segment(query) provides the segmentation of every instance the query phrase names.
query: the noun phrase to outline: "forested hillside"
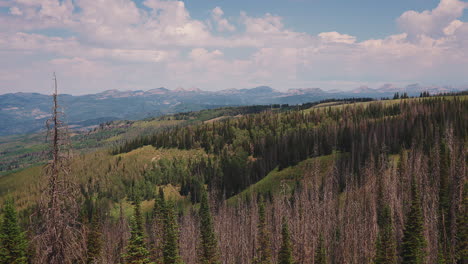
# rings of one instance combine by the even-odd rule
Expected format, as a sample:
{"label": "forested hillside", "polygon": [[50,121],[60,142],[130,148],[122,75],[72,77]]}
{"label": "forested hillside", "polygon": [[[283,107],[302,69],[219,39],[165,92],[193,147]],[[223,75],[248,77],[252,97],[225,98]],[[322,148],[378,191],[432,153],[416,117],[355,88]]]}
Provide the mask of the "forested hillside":
{"label": "forested hillside", "polygon": [[[466,95],[372,101],[368,99],[331,101],[294,107],[283,105],[220,109],[166,116],[134,125],[130,134],[120,133],[107,136],[120,138],[109,144],[100,144],[86,151],[66,151],[80,144],[79,138],[70,141],[64,124],[56,123],[51,133],[59,138],[42,147],[51,150],[48,164],[29,167],[0,177],[0,199],[4,205],[0,229],[0,263],[242,263],[466,263],[468,255],[468,184],[467,180],[468,102]],[[150,127],[168,121],[156,129]],[[143,124],[146,129],[135,129]]]}

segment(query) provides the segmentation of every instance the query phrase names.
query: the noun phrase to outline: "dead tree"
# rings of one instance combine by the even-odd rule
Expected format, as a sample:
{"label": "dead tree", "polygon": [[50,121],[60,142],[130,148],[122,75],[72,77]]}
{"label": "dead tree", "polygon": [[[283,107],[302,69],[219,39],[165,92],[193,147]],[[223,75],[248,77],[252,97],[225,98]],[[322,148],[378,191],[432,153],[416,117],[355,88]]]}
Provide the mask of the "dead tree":
{"label": "dead tree", "polygon": [[54,87],[52,115],[47,121],[47,140],[50,144],[49,153],[49,162],[45,165],[43,170],[44,184],[41,188],[41,193],[36,214],[37,223],[36,223],[36,263],[62,264],[76,262],[81,262],[84,257],[83,226],[78,222],[79,206],[79,189],[71,174],[70,164],[71,160],[71,145],[67,126],[63,120],[64,114],[59,108],[57,86],[57,80],[54,72]]}

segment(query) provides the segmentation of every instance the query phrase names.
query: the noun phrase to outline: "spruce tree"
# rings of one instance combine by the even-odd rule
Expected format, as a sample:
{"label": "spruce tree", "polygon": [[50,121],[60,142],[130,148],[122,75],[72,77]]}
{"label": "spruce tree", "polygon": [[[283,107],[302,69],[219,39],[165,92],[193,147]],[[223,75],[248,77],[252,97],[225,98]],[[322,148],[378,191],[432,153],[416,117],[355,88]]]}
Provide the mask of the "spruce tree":
{"label": "spruce tree", "polygon": [[450,260],[450,236],[451,232],[449,232],[451,219],[450,218],[450,209],[451,205],[450,192],[451,194],[450,185],[450,152],[448,147],[445,142],[442,142],[440,149],[440,169],[439,192],[439,239],[438,244],[439,248],[438,257],[438,263],[446,263],[448,258]]}
{"label": "spruce tree", "polygon": [[259,264],[266,264],[271,263],[271,259],[270,238],[269,233],[267,229],[265,209],[265,205],[262,198],[261,198],[259,202],[258,209],[259,216],[258,231],[259,246],[257,249],[257,255],[255,259],[254,258],[254,263]]}
{"label": "spruce tree", "polygon": [[320,236],[317,247],[315,251],[315,259],[314,263],[317,264],[326,264],[328,263],[327,259],[327,255],[325,245],[324,239],[322,235],[320,235]]}
{"label": "spruce tree", "polygon": [[213,220],[211,215],[207,191],[202,192],[200,207],[199,215],[200,219],[200,245],[198,255],[199,263],[208,264],[220,263],[216,237],[215,234],[213,224]]}
{"label": "spruce tree", "polygon": [[95,264],[99,263],[99,257],[101,253],[102,245],[102,235],[100,231],[101,227],[100,222],[100,220],[96,212],[94,212],[92,217],[90,229],[90,231],[87,238],[87,264]]}
{"label": "spruce tree", "polygon": [[282,222],[282,245],[279,254],[278,259],[278,263],[281,264],[292,264],[294,263],[292,253],[292,245],[291,241],[290,234],[286,217],[283,217]]}
{"label": "spruce tree", "polygon": [[407,218],[404,231],[404,235],[402,243],[402,251],[401,255],[402,259],[402,263],[415,264],[420,264],[425,263],[425,252],[426,242],[424,237],[424,233],[423,218],[420,197],[417,185],[416,184],[413,178],[412,189],[412,197],[411,206],[406,218]]}
{"label": "spruce tree", "polygon": [[464,188],[463,197],[463,201],[461,205],[460,211],[457,218],[457,224],[458,228],[456,236],[456,251],[455,256],[458,263],[468,263],[468,183],[465,183]]}
{"label": "spruce tree", "polygon": [[174,210],[174,206],[171,202],[167,202],[164,211],[165,215],[164,220],[164,230],[163,253],[163,258],[164,264],[172,264],[181,263],[180,259],[178,243],[179,238],[179,234],[176,216]]}
{"label": "spruce tree", "polygon": [[26,264],[27,262],[26,252],[27,244],[24,234],[21,230],[18,221],[17,213],[12,199],[8,199],[5,203],[3,210],[3,219],[0,226],[0,264]]}
{"label": "spruce tree", "polygon": [[377,264],[390,264],[397,263],[396,246],[396,241],[393,228],[393,224],[391,210],[387,204],[382,211],[378,237],[377,242],[375,262]]}
{"label": "spruce tree", "polygon": [[152,215],[152,235],[153,239],[152,244],[152,250],[151,254],[154,259],[157,263],[163,263],[163,253],[164,231],[164,220],[166,216],[165,210],[166,204],[162,187],[160,187],[159,192],[155,200]]}
{"label": "spruce tree", "polygon": [[131,236],[127,247],[127,251],[124,256],[125,264],[149,264],[150,262],[149,256],[149,252],[146,247],[144,234],[143,223],[143,217],[141,211],[140,203],[138,199],[135,203],[135,210],[134,215],[132,219],[131,226]]}

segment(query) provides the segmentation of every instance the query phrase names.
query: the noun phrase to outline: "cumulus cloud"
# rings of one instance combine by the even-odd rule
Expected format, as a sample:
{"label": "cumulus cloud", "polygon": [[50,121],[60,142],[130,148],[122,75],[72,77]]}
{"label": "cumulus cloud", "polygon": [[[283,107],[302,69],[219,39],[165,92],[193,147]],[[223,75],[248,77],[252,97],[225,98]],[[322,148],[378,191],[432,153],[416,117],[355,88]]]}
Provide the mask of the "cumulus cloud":
{"label": "cumulus cloud", "polygon": [[412,10],[404,13],[399,17],[397,21],[400,27],[412,37],[417,37],[421,35],[426,35],[432,37],[441,37],[443,34],[446,27],[456,19],[462,16],[464,9],[468,8],[468,3],[458,0],[442,0],[434,10],[426,10],[422,12],[417,12]]}
{"label": "cumulus cloud", "polygon": [[[329,81],[332,85],[356,83],[361,80],[372,80],[401,82],[406,80],[417,81],[438,77],[460,81],[467,77],[464,71],[468,65],[468,23],[461,20],[463,12],[467,7],[467,3],[457,0],[443,0],[434,9],[421,12],[409,11],[402,14],[396,21],[403,32],[382,38],[358,41],[356,37],[339,31],[323,32],[317,35],[295,31],[287,26],[280,15],[267,13],[260,16],[252,16],[242,11],[238,18],[227,19],[221,7],[213,7],[205,21],[193,19],[183,1],[169,0],[144,0],[141,8],[133,0],[12,0],[6,3],[7,13],[0,13],[0,54],[7,59],[0,61],[0,70],[6,76],[25,76],[21,82],[13,78],[2,78],[6,85],[26,89],[38,78],[45,70],[60,69],[70,81],[73,91],[79,90],[83,86],[99,89],[117,88],[124,89],[146,89],[163,85],[171,87],[183,86],[216,89],[231,87],[244,87],[267,84],[280,88],[308,86]],[[65,31],[70,37],[46,35],[36,30],[49,28]],[[91,86],[86,85],[87,80],[93,80]]]}
{"label": "cumulus cloud", "polygon": [[242,12],[241,15],[243,22],[246,27],[246,33],[280,33],[284,27],[281,17],[268,13],[263,17],[258,18],[250,17],[244,12]]}
{"label": "cumulus cloud", "polygon": [[450,36],[448,35],[453,35],[457,30],[458,29],[464,25],[464,23],[462,21],[458,20],[453,20],[448,26],[443,29],[444,34]]}
{"label": "cumulus cloud", "polygon": [[231,32],[236,30],[236,27],[230,23],[229,22],[226,18],[223,18],[224,13],[222,9],[219,7],[217,7],[212,10],[212,18],[214,22],[215,22],[217,26],[217,30],[221,32],[225,32],[226,31]]}

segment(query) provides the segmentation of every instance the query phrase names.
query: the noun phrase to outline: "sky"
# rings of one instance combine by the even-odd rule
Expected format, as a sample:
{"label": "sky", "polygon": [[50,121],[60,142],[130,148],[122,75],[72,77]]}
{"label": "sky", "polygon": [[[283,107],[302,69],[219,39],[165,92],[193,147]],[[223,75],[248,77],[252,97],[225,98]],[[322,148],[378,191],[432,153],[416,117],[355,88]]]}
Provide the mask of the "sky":
{"label": "sky", "polygon": [[52,73],[56,72],[61,92],[78,95],[99,92],[110,89],[129,90],[147,90],[160,87],[211,90],[211,91],[234,88],[250,88],[266,84],[280,91],[295,88],[313,88],[349,90],[364,85],[375,88],[388,83],[402,86],[410,84],[468,86],[468,2],[460,0],[358,0],[189,0],[185,1],[165,0],[0,0],[0,93],[31,92],[50,94],[52,90]]}

